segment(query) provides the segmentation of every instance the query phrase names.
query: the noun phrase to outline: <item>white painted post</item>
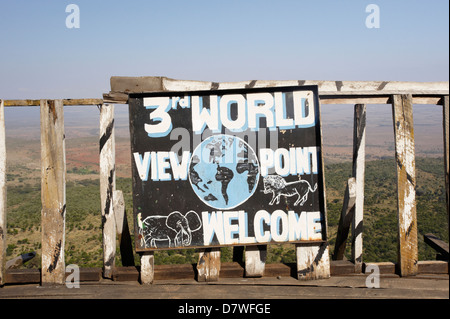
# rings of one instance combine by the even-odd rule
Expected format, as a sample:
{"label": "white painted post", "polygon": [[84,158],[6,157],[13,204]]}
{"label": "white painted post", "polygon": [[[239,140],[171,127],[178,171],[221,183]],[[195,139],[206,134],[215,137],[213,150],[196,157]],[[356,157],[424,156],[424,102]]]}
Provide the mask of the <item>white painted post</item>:
{"label": "white painted post", "polygon": [[308,280],[325,279],[330,277],[330,270],[329,251],[327,242],[320,243],[298,244],[296,246],[297,272],[297,276],[298,280]]}
{"label": "white painted post", "polygon": [[113,272],[115,265],[116,237],[116,226],[114,214],[113,200],[113,196],[115,189],[115,148],[114,125],[114,104],[103,104],[100,109],[100,139],[99,143],[100,153],[100,189],[103,235],[103,276],[106,278],[112,278]]}
{"label": "white painted post", "polygon": [[363,240],[363,225],[364,203],[364,188],[365,166],[365,153],[366,109],[366,104],[356,104],[354,110],[354,126],[353,149],[353,172],[352,174],[356,181],[356,193],[354,213],[352,228],[352,260],[355,265],[355,272],[359,274],[362,270]]}
{"label": "white painted post", "polygon": [[65,150],[64,119],[63,104],[63,100],[40,100],[40,107],[41,135],[41,193],[42,209],[41,213],[42,235],[42,264],[41,277],[42,285],[63,285],[65,282],[65,260],[64,258],[65,234],[66,197],[65,180],[66,171]]}
{"label": "white painted post", "polygon": [[152,284],[154,280],[154,252],[150,251],[152,252],[146,252],[141,255],[140,270],[140,280],[141,284],[146,285]]}
{"label": "white painted post", "polygon": [[207,282],[218,281],[219,279],[221,265],[220,256],[220,248],[210,248],[206,249],[202,249],[199,254],[199,257],[197,265],[198,276],[197,280],[200,282]]}
{"label": "white painted post", "polygon": [[6,259],[6,235],[7,231],[6,214],[6,147],[5,125],[4,110],[4,102],[0,98],[0,286],[3,286],[5,283]]}
{"label": "white painted post", "polygon": [[259,245],[255,246],[245,246],[245,277],[261,277],[264,275],[265,265],[267,257],[267,245]]}

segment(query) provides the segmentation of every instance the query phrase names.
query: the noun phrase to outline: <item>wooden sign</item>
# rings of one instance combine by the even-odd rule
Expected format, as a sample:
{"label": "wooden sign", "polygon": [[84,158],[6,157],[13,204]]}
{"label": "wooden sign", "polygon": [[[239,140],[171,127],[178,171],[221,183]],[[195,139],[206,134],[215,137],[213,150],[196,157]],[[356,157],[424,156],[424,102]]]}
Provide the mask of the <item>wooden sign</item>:
{"label": "wooden sign", "polygon": [[317,86],[299,86],[270,88],[130,94],[129,102],[136,251],[179,248],[203,248],[233,245],[257,245],[273,243],[324,241],[326,225],[321,143],[320,112]]}

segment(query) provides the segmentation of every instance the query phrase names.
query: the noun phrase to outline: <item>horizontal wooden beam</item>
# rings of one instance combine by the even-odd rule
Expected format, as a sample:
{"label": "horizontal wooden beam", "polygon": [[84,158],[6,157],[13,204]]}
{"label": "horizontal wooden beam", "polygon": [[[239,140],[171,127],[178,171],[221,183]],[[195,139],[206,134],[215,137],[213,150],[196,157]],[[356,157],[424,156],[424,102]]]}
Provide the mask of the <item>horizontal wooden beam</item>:
{"label": "horizontal wooden beam", "polygon": [[[103,103],[103,99],[93,99],[87,98],[85,99],[63,99],[63,105],[67,106],[84,105],[102,105]],[[4,106],[6,107],[21,106],[40,106],[40,99],[27,99],[25,100],[4,100]]]}
{"label": "horizontal wooden beam", "polygon": [[[5,280],[7,284],[20,284],[41,283],[41,269],[7,269]],[[102,268],[79,268],[80,274],[79,282],[91,282],[100,281],[102,278]],[[65,272],[65,278],[72,273],[70,272]]]}
{"label": "horizontal wooden beam", "polygon": [[449,91],[449,82],[409,82],[387,81],[326,81],[304,80],[283,80],[279,81],[259,80],[255,80],[239,82],[213,82],[170,79],[166,77],[123,77],[113,76],[110,81],[111,85],[111,91],[115,92],[130,93],[135,93],[159,91],[185,91],[196,90],[227,89],[248,88],[307,85],[318,85],[320,92],[325,95],[344,95],[348,94],[355,95],[382,95],[405,94],[405,93],[426,95],[433,94],[446,95]]}
{"label": "horizontal wooden beam", "polygon": [[[194,279],[196,275],[195,264],[181,264],[177,265],[155,265],[155,280],[169,280]],[[40,283],[40,269],[7,269],[5,279],[6,284],[19,284]],[[294,277],[296,274],[296,263],[288,264],[276,263],[266,265],[264,277]],[[444,261],[418,261],[419,274],[448,274],[448,262]],[[137,282],[139,280],[140,266],[135,267],[116,267],[112,279],[115,281],[133,281]],[[354,275],[354,264],[349,261],[340,260],[342,261],[330,261],[330,268],[331,276],[337,276]],[[222,263],[220,275],[221,278],[244,278],[244,268],[237,262],[231,263]],[[79,268],[80,274],[79,282],[94,282],[102,280],[102,268],[83,268]],[[391,274],[395,276],[397,265],[391,262],[379,262],[377,263],[364,263],[364,271],[370,265],[375,265],[379,267],[380,274],[385,275]],[[71,272],[66,272],[67,277]]]}
{"label": "horizontal wooden beam", "polygon": [[319,88],[321,103],[326,104],[385,104],[390,103],[390,96],[398,94],[413,94],[413,103],[420,104],[439,104],[443,95],[449,95],[449,82],[409,82],[387,81],[325,81],[291,80],[277,81],[257,80],[238,82],[219,82],[196,81],[177,80],[164,77],[122,77],[114,76],[110,79],[111,87],[111,91],[103,95],[104,99],[111,103],[127,103],[128,94],[133,93],[176,91],[185,91],[227,89],[252,88],[309,85],[317,85]]}

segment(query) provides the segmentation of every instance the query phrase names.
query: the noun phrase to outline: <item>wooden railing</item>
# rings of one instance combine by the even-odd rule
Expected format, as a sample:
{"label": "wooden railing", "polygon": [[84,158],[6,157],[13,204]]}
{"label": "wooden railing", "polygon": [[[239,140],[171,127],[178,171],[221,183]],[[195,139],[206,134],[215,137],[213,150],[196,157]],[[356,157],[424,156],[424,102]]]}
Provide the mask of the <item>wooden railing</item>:
{"label": "wooden railing", "polygon": [[[6,245],[6,157],[4,107],[15,106],[39,106],[41,113],[41,162],[42,244],[41,284],[63,284],[65,279],[64,245],[65,241],[65,177],[66,173],[63,106],[68,105],[98,105],[100,109],[100,181],[101,215],[103,231],[103,277],[112,278],[115,268],[116,236],[119,235],[119,243],[129,239],[122,193],[115,186],[114,104],[126,104],[130,93],[140,93],[160,91],[183,91],[282,86],[318,85],[321,104],[354,104],[353,170],[345,195],[344,203],[332,259],[337,260],[342,259],[351,225],[352,249],[352,261],[355,273],[361,272],[363,263],[362,229],[364,206],[364,181],[365,167],[366,109],[368,104],[392,104],[397,170],[398,236],[399,244],[397,264],[401,277],[418,274],[418,241],[415,196],[415,150],[412,111],[414,104],[443,105],[443,129],[447,215],[449,210],[449,82],[380,82],[314,81],[254,81],[223,83],[175,80],[163,77],[111,77],[111,92],[103,94],[103,99],[25,100],[0,100],[0,286],[5,283]],[[330,274],[328,244],[313,245],[296,245],[297,263],[297,275],[299,279],[327,278]],[[218,280],[220,272],[220,249],[214,248],[201,250],[197,267],[199,281]],[[252,277],[262,276],[266,268],[265,261],[267,246],[247,246],[245,253],[245,275]],[[152,252],[141,254],[140,277],[141,283],[152,283],[155,277],[154,256]],[[134,266],[134,259],[129,250],[124,250],[121,255],[124,266]],[[242,248],[235,247],[236,252],[243,254]]]}

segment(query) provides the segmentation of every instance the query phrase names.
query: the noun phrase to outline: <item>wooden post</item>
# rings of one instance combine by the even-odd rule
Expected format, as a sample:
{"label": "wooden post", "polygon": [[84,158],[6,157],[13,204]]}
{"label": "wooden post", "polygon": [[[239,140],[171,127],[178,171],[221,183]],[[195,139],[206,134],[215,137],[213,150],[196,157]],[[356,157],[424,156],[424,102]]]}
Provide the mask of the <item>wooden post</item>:
{"label": "wooden post", "polygon": [[132,247],[132,243],[126,214],[125,205],[123,194],[121,190],[115,190],[113,196],[113,208],[119,243],[121,256],[122,266],[134,266],[134,257]]}
{"label": "wooden post", "polygon": [[336,240],[334,253],[332,257],[333,260],[343,260],[348,236],[350,227],[354,216],[354,208],[356,197],[356,181],[354,177],[348,179],[346,190],[344,197],[344,201],[339,223]]}
{"label": "wooden post", "polygon": [[103,239],[103,276],[106,278],[112,278],[113,271],[115,266],[116,236],[116,228],[114,215],[113,198],[115,187],[115,148],[114,125],[114,104],[103,104],[100,109],[100,161],[100,192],[102,217]]}
{"label": "wooden post", "polygon": [[245,251],[245,277],[261,277],[264,275],[265,265],[267,257],[267,245],[259,245],[255,246],[246,246]]}
{"label": "wooden post", "polygon": [[154,252],[152,251],[150,252],[146,252],[141,255],[140,277],[140,282],[145,285],[152,284],[154,280]]}
{"label": "wooden post", "polygon": [[449,203],[450,199],[449,190],[449,150],[450,152],[449,143],[449,95],[443,97],[443,127],[444,149],[444,155],[445,177],[446,196],[447,214],[447,222],[449,217]]}
{"label": "wooden post", "polygon": [[6,144],[5,127],[4,108],[4,104],[3,100],[0,100],[0,286],[3,286],[5,283],[6,259],[6,247],[7,249],[6,240],[7,227],[6,218],[6,152]]}
{"label": "wooden post", "polygon": [[221,261],[220,260],[220,248],[209,248],[207,249],[202,249],[199,254],[199,259],[197,265],[198,276],[197,280],[200,282],[211,282],[219,280]]}
{"label": "wooden post", "polygon": [[356,104],[354,110],[354,124],[353,147],[353,169],[352,176],[355,177],[356,185],[356,193],[353,223],[352,224],[352,260],[355,265],[355,272],[360,273],[362,270],[363,238],[363,224],[364,202],[364,187],[365,165],[365,148],[366,114],[366,104]]}
{"label": "wooden post", "polygon": [[329,256],[328,243],[324,242],[319,243],[299,244],[296,245],[297,272],[297,276],[298,280],[305,280],[325,279],[330,277],[330,267]]}
{"label": "wooden post", "polygon": [[397,192],[398,232],[398,264],[401,277],[402,276],[416,275],[418,271],[418,246],[417,223],[415,195],[416,178],[415,177],[415,148],[413,122],[413,116],[412,95],[394,95],[392,99],[395,146],[397,173]]}
{"label": "wooden post", "polygon": [[42,233],[42,266],[41,277],[42,285],[64,284],[65,280],[65,261],[64,257],[65,237],[65,221],[66,209],[65,176],[66,172],[65,149],[64,122],[63,104],[61,100],[41,100],[40,107],[41,135],[41,193],[42,209],[41,213]]}

